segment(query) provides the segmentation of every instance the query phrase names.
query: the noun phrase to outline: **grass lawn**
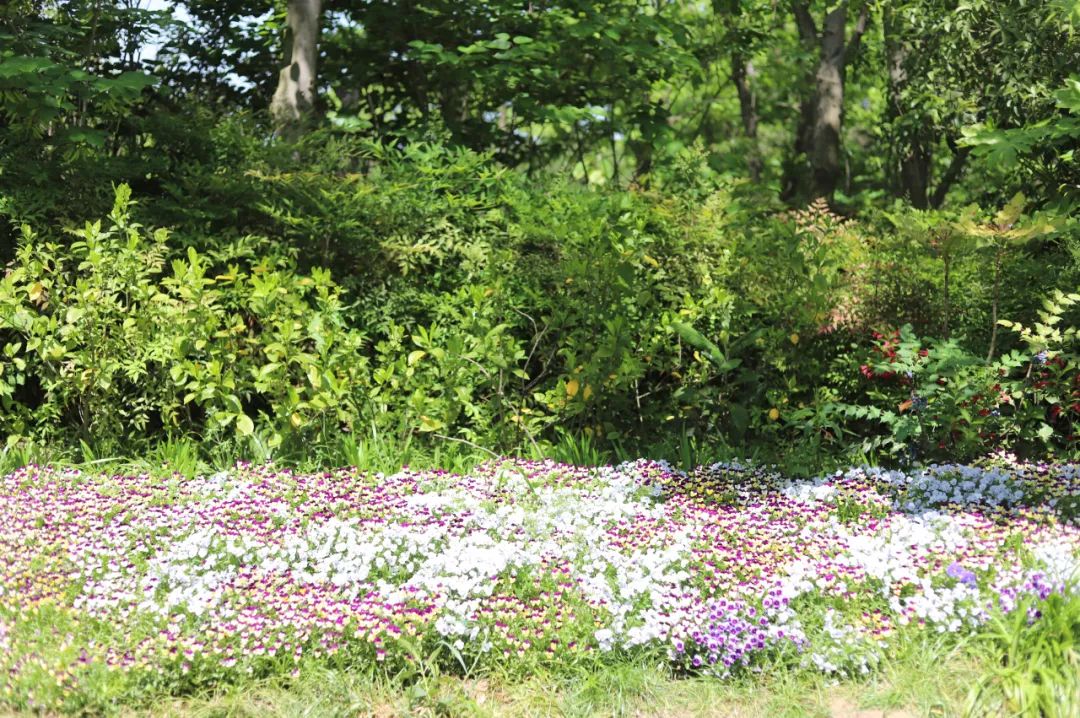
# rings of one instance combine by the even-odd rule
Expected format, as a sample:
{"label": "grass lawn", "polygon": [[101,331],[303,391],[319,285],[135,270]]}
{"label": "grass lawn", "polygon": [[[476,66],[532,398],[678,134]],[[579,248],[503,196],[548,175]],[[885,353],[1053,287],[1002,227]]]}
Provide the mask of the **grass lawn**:
{"label": "grass lawn", "polygon": [[464,678],[448,675],[413,678],[407,682],[386,678],[378,679],[355,672],[315,669],[288,683],[273,680],[233,687],[213,695],[160,701],[144,710],[124,713],[133,716],[522,716],[724,716],[754,718],[818,717],[863,718],[964,715],[966,693],[984,671],[977,658],[943,650],[941,646],[919,644],[884,663],[876,673],[860,682],[829,680],[816,675],[782,673],[723,681],[708,677],[673,677],[665,665],[625,662],[563,676],[544,674],[524,678],[493,674],[478,678]]}

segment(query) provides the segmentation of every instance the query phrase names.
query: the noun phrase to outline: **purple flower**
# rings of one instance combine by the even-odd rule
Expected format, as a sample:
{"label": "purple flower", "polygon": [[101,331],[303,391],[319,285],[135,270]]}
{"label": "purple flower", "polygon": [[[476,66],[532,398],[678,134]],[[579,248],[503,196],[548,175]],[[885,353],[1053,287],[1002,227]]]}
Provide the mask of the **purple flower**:
{"label": "purple flower", "polygon": [[970,570],[966,568],[957,562],[953,562],[946,570],[946,574],[962,583],[972,587],[976,586],[977,582],[976,575]]}

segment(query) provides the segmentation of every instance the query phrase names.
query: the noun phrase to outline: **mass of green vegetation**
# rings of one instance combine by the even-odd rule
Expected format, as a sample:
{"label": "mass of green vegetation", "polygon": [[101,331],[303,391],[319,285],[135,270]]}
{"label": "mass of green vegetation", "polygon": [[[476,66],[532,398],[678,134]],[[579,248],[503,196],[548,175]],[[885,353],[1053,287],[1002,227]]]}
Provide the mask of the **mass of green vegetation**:
{"label": "mass of green vegetation", "polygon": [[0,285],[0,425],[8,447],[36,445],[81,456],[133,456],[165,441],[188,441],[234,455],[302,459],[316,447],[336,457],[345,438],[427,451],[454,443],[500,454],[542,452],[559,444],[609,457],[718,454],[792,457],[807,470],[845,460],[968,459],[1002,446],[1025,455],[1074,456],[1080,403],[1071,322],[1080,274],[1078,137],[1080,132],[1080,9],[1072,2],[562,2],[163,3],[18,1],[0,15]]}
{"label": "mass of green vegetation", "polygon": [[[437,0],[14,0],[0,4],[0,474],[30,473],[0,490],[16,506],[38,479],[33,464],[145,472],[164,482],[207,475],[245,461],[316,472],[346,465],[378,473],[443,468],[468,476],[483,459],[506,457],[592,467],[644,458],[668,461],[675,472],[735,459],[776,467],[787,482],[863,465],[914,472],[939,464],[974,465],[985,478],[1004,460],[1019,482],[1049,473],[1060,478],[1051,513],[1071,527],[1080,434],[1080,2],[1075,0]],[[1009,669],[1046,649],[1062,667],[1078,665],[1078,594],[1055,587],[1044,640],[1008,612],[971,643],[947,645],[949,671],[977,676],[976,689],[943,698],[912,692],[887,704],[1018,706],[1049,716],[1060,685],[1047,678],[1016,679]],[[617,663],[532,678],[564,713],[602,693],[602,711],[632,713],[648,691],[676,696],[651,655]],[[454,715],[435,696],[477,707],[475,685],[429,672],[380,685],[392,702]],[[15,708],[110,711],[121,699],[106,690],[84,704],[34,699],[1,694]],[[582,683],[609,677],[638,687],[626,702]],[[891,685],[908,685],[915,659],[903,659]],[[838,499],[829,509],[845,522],[863,515]],[[343,668],[317,662],[304,666],[304,680]],[[239,690],[280,697],[276,682],[257,687],[239,681]],[[0,542],[36,537],[43,526],[25,526]],[[386,675],[371,673],[356,691],[374,691]],[[154,699],[188,691],[139,687]],[[1001,668],[999,653],[1027,652]],[[947,580],[968,586],[964,566]],[[230,710],[204,695],[210,713]],[[0,609],[0,655],[8,644]]]}

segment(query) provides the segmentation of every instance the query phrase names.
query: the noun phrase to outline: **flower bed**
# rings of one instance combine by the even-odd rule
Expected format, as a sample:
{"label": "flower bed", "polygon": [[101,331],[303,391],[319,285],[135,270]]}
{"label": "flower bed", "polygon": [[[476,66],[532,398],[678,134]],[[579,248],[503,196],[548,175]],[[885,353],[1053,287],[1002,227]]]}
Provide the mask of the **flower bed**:
{"label": "flower bed", "polygon": [[722,463],[687,475],[648,460],[598,470],[524,461],[491,462],[464,476],[406,470],[388,477],[346,471],[300,475],[268,466],[239,466],[233,471],[195,480],[89,475],[77,471],[28,467],[0,480],[0,548],[7,560],[0,573],[0,668],[8,676],[1,699],[13,705],[58,707],[150,691],[173,691],[254,674],[289,673],[308,659],[351,665],[379,662],[395,665],[435,660],[464,669],[495,664],[528,667],[642,651],[661,653],[679,668],[723,676],[773,660],[838,674],[868,671],[903,631],[974,631],[995,610],[1012,610],[1022,598],[1067,591],[1080,570],[1080,468],[1072,465],[1031,465],[1000,458],[981,466],[935,466],[907,473],[859,468],[809,482],[792,482],[765,468]]}

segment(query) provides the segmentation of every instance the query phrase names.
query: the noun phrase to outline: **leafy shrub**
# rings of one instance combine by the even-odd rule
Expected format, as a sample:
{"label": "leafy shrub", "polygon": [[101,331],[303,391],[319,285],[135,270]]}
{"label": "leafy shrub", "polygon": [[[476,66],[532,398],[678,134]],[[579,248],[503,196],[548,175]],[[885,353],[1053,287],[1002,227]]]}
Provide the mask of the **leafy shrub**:
{"label": "leafy shrub", "polygon": [[130,217],[130,188],[121,184],[107,225],[88,223],[68,247],[38,241],[27,227],[17,255],[0,284],[0,397],[4,409],[0,424],[11,441],[23,435],[61,438],[65,435],[103,446],[139,440],[155,432],[193,434],[209,438],[266,432],[271,443],[346,428],[357,414],[353,390],[363,377],[362,336],[346,327],[338,289],[324,270],[301,277],[285,261],[266,258],[243,267],[234,262],[215,274],[208,258],[192,249],[170,262],[166,231],[147,232]]}
{"label": "leafy shrub", "polygon": [[1059,327],[1064,309],[1080,300],[1080,295],[1057,293],[1046,302],[1035,330],[1006,320],[1000,323],[1017,330],[1029,347],[1029,353],[1014,349],[991,364],[969,352],[955,340],[920,339],[909,324],[889,335],[878,334],[872,358],[859,368],[865,382],[864,398],[859,404],[836,400],[797,412],[792,419],[807,433],[827,431],[837,436],[855,437],[864,452],[880,452],[906,460],[928,460],[961,457],[971,459],[998,447],[1011,449],[1023,455],[1068,454],[1076,445],[1074,422],[1080,415],[1080,363],[1075,355],[1062,349],[1066,341],[1075,339],[1076,329]]}
{"label": "leafy shrub", "polygon": [[[875,359],[859,367],[867,383],[865,391],[866,403],[854,404],[839,402],[825,407],[823,413],[834,420],[827,425],[845,434],[861,437],[861,451],[880,452],[907,460],[932,458],[936,456],[974,456],[980,453],[986,437],[979,414],[978,401],[997,377],[996,369],[986,365],[961,347],[956,340],[943,341],[923,340],[917,337],[909,324],[889,336],[878,335],[880,341],[874,349]],[[805,428],[817,428],[818,414],[804,409],[796,418],[806,422]]]}
{"label": "leafy shrub", "polygon": [[[114,441],[176,433],[208,438],[251,434],[266,451],[282,446],[340,445],[339,429],[359,430],[400,444],[462,442],[495,451],[535,453],[571,437],[618,456],[693,444],[697,449],[779,447],[812,468],[829,454],[871,454],[971,457],[998,440],[1016,448],[1073,450],[1069,357],[1057,355],[1028,376],[1030,355],[1017,351],[1018,337],[1002,331],[997,374],[971,360],[988,340],[993,289],[982,253],[951,251],[948,300],[944,300],[943,250],[929,241],[956,223],[944,215],[897,219],[884,229],[874,218],[851,220],[818,203],[797,213],[780,210],[700,167],[704,159],[688,152],[678,194],[593,189],[539,175],[531,178],[500,168],[488,155],[421,142],[396,148],[317,131],[293,145],[265,144],[242,117],[219,122],[191,172],[177,173],[162,193],[125,206],[122,223],[78,230],[110,236],[91,251],[84,236],[68,240],[54,231],[23,245],[4,291],[6,432]],[[951,330],[952,342],[920,340],[933,358],[912,358],[913,385],[865,378],[869,332],[911,318],[913,337]],[[1039,263],[1034,245],[1001,254],[1000,311],[1032,325],[1030,287]],[[934,407],[931,414],[899,410],[915,388]],[[173,227],[157,240],[136,226],[159,217]],[[51,336],[60,349],[28,349],[29,316],[41,343]],[[38,302],[58,280],[64,312]],[[162,325],[190,342],[166,341],[154,328]],[[63,351],[59,365],[40,351]],[[93,291],[113,299],[96,307]]]}
{"label": "leafy shrub", "polygon": [[[273,240],[306,262],[328,262],[349,292],[351,320],[372,338],[374,421],[385,431],[437,434],[508,449],[556,438],[558,430],[590,433],[608,441],[638,440],[670,419],[715,430],[729,423],[729,394],[715,364],[682,341],[675,325],[692,322],[726,347],[732,340],[729,323],[735,299],[727,284],[736,204],[729,194],[712,189],[691,202],[648,193],[589,191],[575,184],[542,178],[530,180],[498,168],[487,155],[417,143],[398,149],[361,142],[311,137],[297,150],[316,163],[303,171],[264,165],[248,176],[264,188],[261,206]],[[332,143],[336,152],[313,152],[320,143]]]}

